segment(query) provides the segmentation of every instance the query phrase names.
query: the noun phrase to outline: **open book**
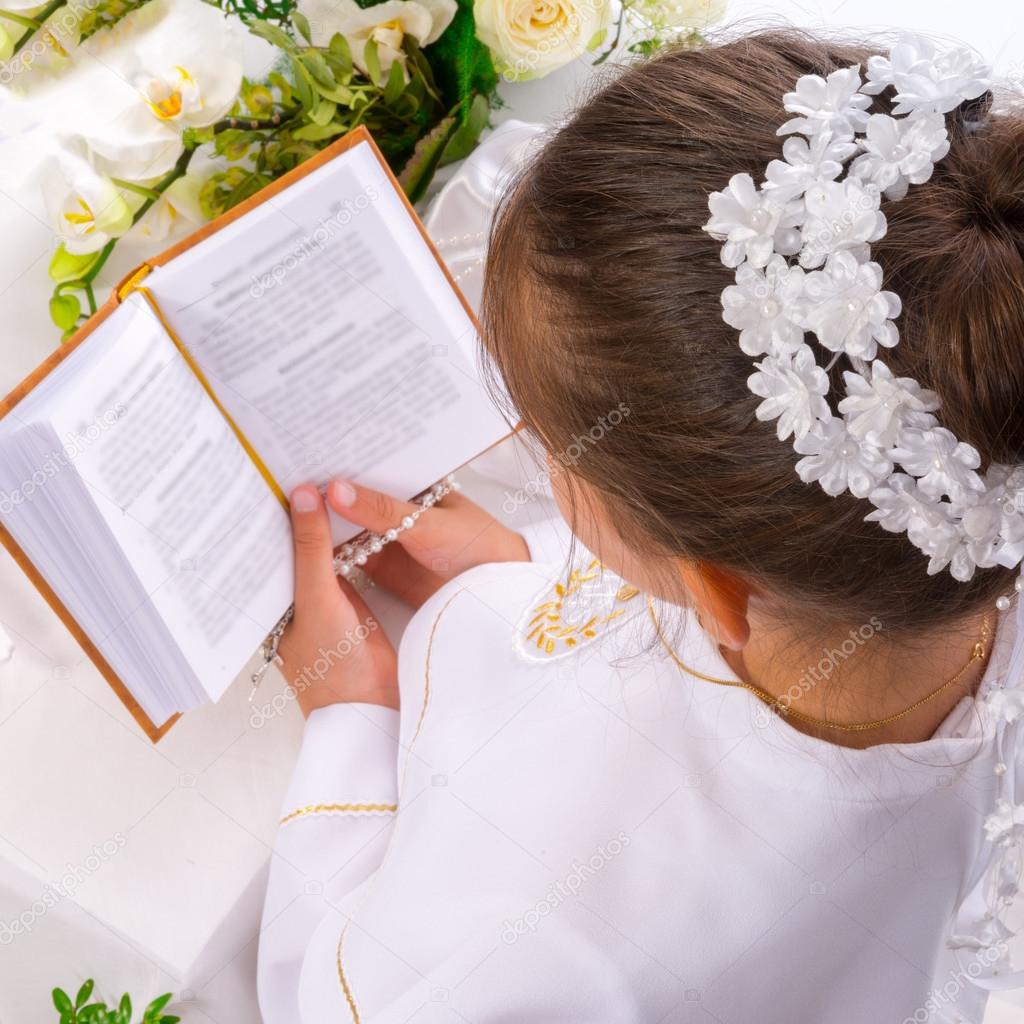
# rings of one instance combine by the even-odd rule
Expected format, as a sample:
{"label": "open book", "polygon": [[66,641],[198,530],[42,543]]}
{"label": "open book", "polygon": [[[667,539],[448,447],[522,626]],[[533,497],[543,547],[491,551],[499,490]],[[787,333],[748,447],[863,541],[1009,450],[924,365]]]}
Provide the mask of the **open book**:
{"label": "open book", "polygon": [[[301,482],[343,477],[410,498],[508,434],[508,426],[488,398],[479,372],[474,319],[365,129],[359,130],[139,270],[80,332],[0,404],[0,536],[152,738],[156,740],[177,713],[221,696],[293,600],[293,570],[286,494]],[[332,524],[336,544],[360,531],[338,519]]]}

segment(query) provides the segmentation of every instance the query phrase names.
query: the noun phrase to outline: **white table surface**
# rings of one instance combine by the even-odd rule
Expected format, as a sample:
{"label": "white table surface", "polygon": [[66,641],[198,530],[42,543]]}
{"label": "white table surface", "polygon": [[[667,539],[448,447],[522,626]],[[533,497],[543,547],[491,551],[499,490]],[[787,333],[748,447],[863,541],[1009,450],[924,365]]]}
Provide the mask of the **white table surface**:
{"label": "white table surface", "polygon": [[[0,1014],[0,1024],[38,1024],[55,1018],[48,992],[55,983],[70,988],[88,975],[98,978],[108,998],[128,989],[140,1001],[166,990],[175,992],[185,1024],[258,1024],[253,967],[266,863],[283,792],[301,735],[302,721],[294,705],[263,722],[253,715],[244,678],[218,704],[189,713],[157,747],[149,743],[47,606],[5,553],[0,553],[0,622],[17,645],[13,657],[0,667]],[[9,390],[51,350],[56,340],[45,309],[50,287],[45,271],[53,246],[32,173],[32,152],[0,129],[0,393]],[[902,26],[961,37],[981,48],[1005,72],[1024,77],[1024,25],[1017,0],[778,0],[730,0],[730,22],[757,24],[787,18],[806,27],[842,25],[874,30]],[[509,104],[497,119],[556,120],[590,84],[591,71],[580,63],[539,81],[503,89]],[[496,510],[501,506],[501,488],[473,475],[468,490]],[[1024,1021],[1024,1012],[1002,1001],[991,1008],[988,1024]],[[108,286],[146,253],[123,253],[102,276]],[[3,927],[23,914],[32,926],[23,934],[7,939]],[[258,702],[269,701],[284,684],[275,672],[265,682]],[[53,906],[41,903],[48,882],[69,890]],[[254,48],[249,54],[258,69],[261,54]]]}

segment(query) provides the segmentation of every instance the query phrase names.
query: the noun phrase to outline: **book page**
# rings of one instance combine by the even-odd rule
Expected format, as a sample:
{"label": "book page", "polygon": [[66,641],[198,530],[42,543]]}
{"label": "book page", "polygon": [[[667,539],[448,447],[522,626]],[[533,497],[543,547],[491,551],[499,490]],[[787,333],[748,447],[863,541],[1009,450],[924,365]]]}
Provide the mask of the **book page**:
{"label": "book page", "polygon": [[[478,372],[475,327],[369,145],[360,143],[152,273],[146,282],[175,333],[188,347],[223,404],[286,492],[305,480],[321,484],[337,475],[409,498],[508,434],[508,427],[487,396]],[[355,534],[358,528],[335,522],[336,541]]]}
{"label": "book page", "polygon": [[49,382],[14,410],[23,421],[47,422],[58,437],[87,437],[70,465],[131,567],[157,616],[161,619],[209,698],[218,699],[292,600],[292,552],[287,514],[143,297],[136,292],[73,355],[82,357],[75,373]]}

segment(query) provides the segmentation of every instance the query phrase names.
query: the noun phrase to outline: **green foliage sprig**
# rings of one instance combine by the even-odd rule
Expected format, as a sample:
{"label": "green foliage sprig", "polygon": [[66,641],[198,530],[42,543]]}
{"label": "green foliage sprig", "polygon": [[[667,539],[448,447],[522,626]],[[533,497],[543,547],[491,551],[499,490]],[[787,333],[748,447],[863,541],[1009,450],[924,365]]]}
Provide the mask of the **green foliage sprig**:
{"label": "green foliage sprig", "polygon": [[[337,33],[325,47],[313,46],[309,24],[291,0],[210,0],[214,5],[239,16],[251,31],[280,51],[278,67],[259,83],[245,79],[231,114],[208,128],[185,131],[184,151],[173,169],[161,180],[143,187],[125,182],[115,183],[146,198],[132,215],[136,225],[174,181],[186,174],[196,149],[209,144],[230,166],[213,174],[202,186],[199,205],[208,219],[227,212],[355,127],[366,125],[413,203],[423,196],[437,168],[471,153],[488,121],[498,80],[489,53],[474,35],[470,0],[460,0],[460,11],[444,36],[425,53],[409,36],[404,40],[405,66],[396,61],[385,75],[381,68],[376,42],[369,40],[360,56],[365,72],[356,65],[346,37]],[[67,339],[97,307],[94,281],[119,242],[114,238],[97,253],[75,257],[59,247],[49,267],[55,286],[50,302],[51,318]],[[105,13],[133,9],[145,0],[106,0]]]}
{"label": "green foliage sprig", "polygon": [[[61,988],[55,988],[52,993],[53,1002],[59,1014],[59,1024],[132,1024],[132,1002],[128,993],[124,994],[116,1007],[110,1007],[102,1001],[88,1002],[94,988],[94,981],[90,978],[80,987],[74,1001]],[[145,1009],[139,1024],[178,1024],[180,1017],[163,1013],[164,1008],[170,1003],[173,994],[165,993],[152,1001]]]}

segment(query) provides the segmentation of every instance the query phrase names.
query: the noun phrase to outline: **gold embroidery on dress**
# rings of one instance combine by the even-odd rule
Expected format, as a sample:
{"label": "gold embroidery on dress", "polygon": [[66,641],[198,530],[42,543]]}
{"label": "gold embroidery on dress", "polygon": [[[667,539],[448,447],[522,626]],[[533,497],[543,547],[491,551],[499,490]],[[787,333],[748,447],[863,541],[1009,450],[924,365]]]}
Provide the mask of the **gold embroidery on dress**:
{"label": "gold embroidery on dress", "polygon": [[326,803],[305,806],[289,812],[281,818],[279,824],[283,825],[301,817],[338,814],[369,814],[394,813],[397,809],[397,804],[381,803],[339,803],[331,804]]}
{"label": "gold embroidery on dress", "polygon": [[[542,655],[553,656],[572,650],[583,642],[597,638],[606,626],[626,613],[624,605],[638,595],[639,590],[609,573],[598,559],[594,559],[585,568],[572,570],[566,582],[555,582],[553,597],[534,607],[525,624],[525,644]],[[573,621],[573,613],[580,610],[573,607],[588,588],[609,580],[616,588],[611,597],[611,610],[594,613],[588,611],[582,621]],[[607,601],[608,594],[598,595]]]}

